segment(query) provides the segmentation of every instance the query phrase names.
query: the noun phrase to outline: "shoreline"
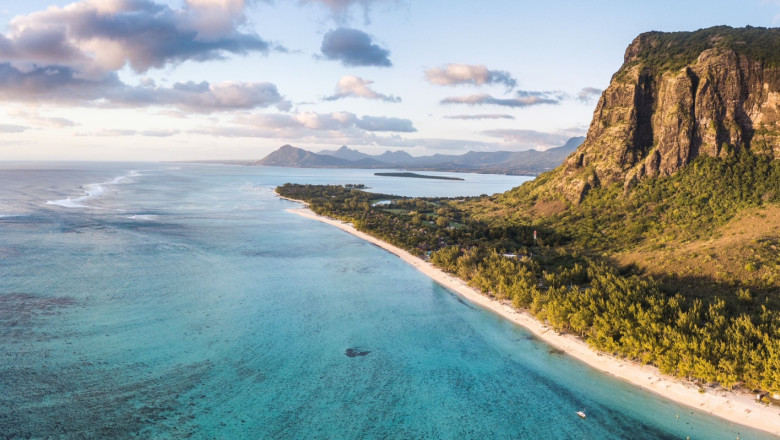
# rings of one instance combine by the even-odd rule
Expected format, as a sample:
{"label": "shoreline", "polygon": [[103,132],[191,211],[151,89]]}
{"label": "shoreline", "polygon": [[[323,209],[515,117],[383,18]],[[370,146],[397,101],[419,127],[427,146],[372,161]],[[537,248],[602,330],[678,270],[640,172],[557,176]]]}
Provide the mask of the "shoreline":
{"label": "shoreline", "polygon": [[436,282],[470,301],[503,317],[533,333],[537,338],[600,371],[618,378],[680,404],[697,409],[728,421],[775,435],[780,436],[780,408],[765,405],[756,401],[754,395],[717,388],[706,388],[706,393],[700,393],[698,385],[660,373],[656,367],[641,364],[595,351],[584,341],[571,334],[559,334],[525,311],[518,311],[508,303],[493,299],[470,287],[462,280],[435,267],[431,264],[394,245],[357,230],[351,224],[319,215],[310,210],[306,202],[276,195],[283,199],[304,204],[305,208],[292,208],[285,211],[333,226],[375,245],[399,257]]}

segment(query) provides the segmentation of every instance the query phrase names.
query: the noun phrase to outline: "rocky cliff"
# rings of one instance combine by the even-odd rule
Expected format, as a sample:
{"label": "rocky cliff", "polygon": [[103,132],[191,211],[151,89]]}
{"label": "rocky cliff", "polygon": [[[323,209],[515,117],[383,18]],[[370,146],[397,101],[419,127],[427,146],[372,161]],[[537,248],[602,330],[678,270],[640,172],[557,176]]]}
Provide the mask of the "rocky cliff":
{"label": "rocky cliff", "polygon": [[661,33],[652,32],[639,35],[627,48],[622,66],[600,98],[585,141],[547,181],[547,189],[562,193],[570,202],[579,203],[590,189],[602,185],[621,183],[627,189],[643,178],[671,175],[700,155],[720,157],[747,151],[780,159],[780,29],[715,27],[694,32]]}

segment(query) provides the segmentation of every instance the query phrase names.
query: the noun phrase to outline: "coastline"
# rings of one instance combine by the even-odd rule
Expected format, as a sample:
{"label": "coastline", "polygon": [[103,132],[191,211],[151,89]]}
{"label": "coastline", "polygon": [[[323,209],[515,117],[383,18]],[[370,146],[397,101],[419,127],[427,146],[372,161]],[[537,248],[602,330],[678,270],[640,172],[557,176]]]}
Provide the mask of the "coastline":
{"label": "coastline", "polygon": [[541,340],[594,368],[673,401],[705,412],[731,422],[780,436],[780,408],[765,405],[757,402],[752,394],[719,389],[707,388],[705,393],[700,393],[698,386],[685,380],[662,374],[656,368],[595,351],[584,341],[571,334],[559,334],[538,320],[527,312],[514,309],[510,304],[493,299],[468,286],[464,281],[435,267],[431,264],[398,247],[357,230],[351,224],[319,215],[310,210],[306,202],[276,195],[283,199],[304,204],[305,208],[293,208],[286,211],[333,226],[391,252],[436,282],[460,295],[471,302],[491,311],[527,329]]}

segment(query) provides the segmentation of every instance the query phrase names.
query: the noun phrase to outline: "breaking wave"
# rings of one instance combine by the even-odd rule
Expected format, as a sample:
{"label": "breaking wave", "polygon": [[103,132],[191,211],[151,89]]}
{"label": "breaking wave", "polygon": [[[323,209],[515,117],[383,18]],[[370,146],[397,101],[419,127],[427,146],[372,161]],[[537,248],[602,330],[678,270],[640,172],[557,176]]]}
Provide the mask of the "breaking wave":
{"label": "breaking wave", "polygon": [[83,185],[82,188],[84,195],[77,197],[68,197],[64,199],[54,200],[50,200],[45,203],[48,205],[54,205],[69,208],[89,208],[90,206],[85,203],[91,199],[97,198],[105,194],[105,187],[119,184],[126,179],[134,177],[141,176],[141,172],[133,170],[126,174],[114,178],[108,181],[100,183],[92,183]]}

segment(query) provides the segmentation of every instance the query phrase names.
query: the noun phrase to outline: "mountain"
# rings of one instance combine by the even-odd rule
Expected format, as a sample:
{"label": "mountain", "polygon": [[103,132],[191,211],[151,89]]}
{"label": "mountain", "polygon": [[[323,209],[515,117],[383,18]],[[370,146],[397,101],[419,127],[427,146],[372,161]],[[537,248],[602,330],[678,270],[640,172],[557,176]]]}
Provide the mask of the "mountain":
{"label": "mountain", "polygon": [[344,146],[336,150],[325,150],[315,153],[287,145],[282,147],[255,164],[271,166],[306,167],[367,168],[403,168],[413,170],[473,172],[532,175],[551,170],[562,163],[566,156],[572,152],[584,141],[584,137],[575,137],[570,139],[562,146],[543,151],[532,150],[517,152],[502,151],[492,152],[470,152],[459,155],[437,155],[415,157],[404,151],[387,151],[379,155],[369,155]]}
{"label": "mountain", "polygon": [[371,156],[353,149],[351,149],[346,146],[343,146],[336,150],[322,150],[316,154],[322,155],[326,155],[350,161],[356,161],[371,158]]}
{"label": "mountain", "polygon": [[748,28],[737,29],[721,26],[690,32],[650,32],[639,35],[626,49],[623,63],[600,98],[585,141],[560,166],[515,189],[477,203],[470,209],[483,221],[532,223],[555,230],[586,250],[604,252],[613,261],[659,277],[686,292],[727,292],[745,288],[757,293],[776,289],[780,280],[780,260],[776,260],[780,209],[780,29]]}
{"label": "mountain", "polygon": [[289,145],[284,145],[261,160],[255,163],[255,165],[292,167],[349,167],[353,162],[328,155],[322,155],[314,153]]}
{"label": "mountain", "polygon": [[673,175],[699,156],[724,157],[744,151],[780,158],[780,30],[748,27],[740,29],[720,26],[692,32],[650,32],[639,35],[626,49],[623,64],[599,100],[585,141],[554,175],[547,190],[563,193],[570,202],[579,203],[591,188],[620,183],[627,188],[644,179]]}
{"label": "mountain", "polygon": [[375,160],[384,164],[404,164],[413,163],[415,159],[414,157],[407,153],[402,151],[396,151],[394,152],[389,150],[379,155],[370,155],[357,150],[351,149],[346,146],[343,146],[336,150],[322,150],[316,154],[327,155],[355,162],[367,159]]}
{"label": "mountain", "polygon": [[408,163],[414,160],[414,157],[408,153],[404,151],[389,151],[389,150],[384,153],[375,157],[378,161],[390,164],[395,164]]}
{"label": "mountain", "polygon": [[553,169],[560,165],[564,160],[582,144],[585,139],[584,137],[575,137],[570,139],[562,146],[549,149],[542,152],[531,150],[512,153],[509,157],[500,164],[495,167],[492,171],[501,173],[512,174],[524,174],[526,169],[534,169],[544,171],[548,171]]}

